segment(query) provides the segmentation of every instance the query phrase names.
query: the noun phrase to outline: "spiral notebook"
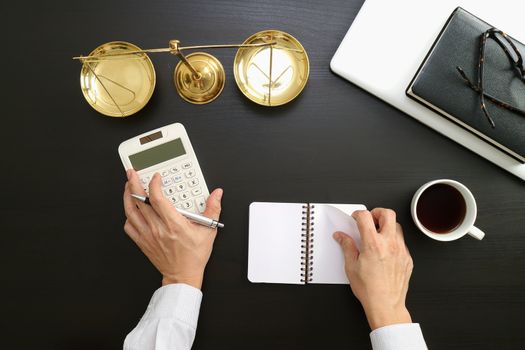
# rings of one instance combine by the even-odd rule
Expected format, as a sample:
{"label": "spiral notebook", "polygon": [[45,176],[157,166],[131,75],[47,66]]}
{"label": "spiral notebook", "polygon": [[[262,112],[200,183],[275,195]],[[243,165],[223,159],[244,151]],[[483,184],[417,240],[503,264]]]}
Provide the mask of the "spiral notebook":
{"label": "spiral notebook", "polygon": [[349,284],[344,269],[344,257],[340,246],[332,237],[334,232],[341,231],[351,236],[360,247],[360,237],[355,220],[350,216],[354,211],[366,209],[365,205],[342,204],[253,202],[249,209],[249,240],[248,263],[248,280],[253,283],[318,284]]}

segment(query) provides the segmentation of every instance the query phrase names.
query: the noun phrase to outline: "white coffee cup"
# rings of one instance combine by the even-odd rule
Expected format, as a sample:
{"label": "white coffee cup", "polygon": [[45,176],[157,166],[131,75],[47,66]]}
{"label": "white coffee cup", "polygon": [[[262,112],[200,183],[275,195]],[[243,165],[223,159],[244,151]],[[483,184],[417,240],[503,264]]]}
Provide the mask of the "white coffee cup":
{"label": "white coffee cup", "polygon": [[[479,240],[483,239],[485,233],[476,227],[474,225],[477,215],[477,205],[474,197],[468,188],[462,184],[456,181],[448,179],[440,179],[438,180],[430,181],[419,188],[414,195],[411,204],[411,212],[414,222],[419,229],[430,238],[441,241],[450,241],[458,239],[467,234]],[[446,233],[435,233],[425,227],[418,218],[417,211],[417,206],[419,199],[424,191],[430,187],[437,184],[445,184],[451,186],[459,191],[465,201],[466,207],[465,215],[460,225],[451,231]]]}

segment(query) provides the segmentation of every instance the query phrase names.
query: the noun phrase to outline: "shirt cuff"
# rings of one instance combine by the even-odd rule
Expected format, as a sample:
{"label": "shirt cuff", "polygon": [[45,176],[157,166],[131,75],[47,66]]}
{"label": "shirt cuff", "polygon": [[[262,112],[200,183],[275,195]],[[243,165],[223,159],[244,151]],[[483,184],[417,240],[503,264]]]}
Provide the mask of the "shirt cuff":
{"label": "shirt cuff", "polygon": [[185,323],[196,329],[202,297],[202,291],[186,284],[169,284],[156,290],[152,297],[142,320],[173,318]]}
{"label": "shirt cuff", "polygon": [[408,323],[404,324],[396,324],[378,328],[371,332],[370,335],[373,350],[414,350],[427,349],[422,333],[421,329],[418,323]]}

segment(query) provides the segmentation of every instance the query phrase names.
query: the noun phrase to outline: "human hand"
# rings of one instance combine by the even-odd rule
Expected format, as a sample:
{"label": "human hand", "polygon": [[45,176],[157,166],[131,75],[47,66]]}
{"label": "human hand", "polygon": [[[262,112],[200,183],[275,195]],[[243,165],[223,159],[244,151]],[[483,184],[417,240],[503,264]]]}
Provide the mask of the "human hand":
{"label": "human hand", "polygon": [[411,317],[405,305],[405,301],[410,278],[413,268],[413,262],[404,241],[402,228],[396,221],[396,215],[393,210],[380,208],[376,208],[370,212],[365,210],[357,211],[352,214],[357,223],[362,242],[360,252],[351,237],[341,232],[334,233],[334,238],[342,247],[345,259],[345,270],[354,294],[362,304],[370,326],[372,330],[391,324],[412,322]]}
{"label": "human hand", "polygon": [[[162,285],[174,283],[184,283],[200,289],[202,285],[204,270],[211,254],[217,230],[193,223],[180,214],[162,194],[160,174],[156,173],[149,184],[149,197],[151,206],[132,198],[131,193],[146,195],[139,182],[138,175],[134,170],[127,170],[128,181],[125,186],[124,195],[124,206],[127,219],[124,226],[125,231],[163,276]],[[218,220],[221,210],[222,189],[215,189],[207,200],[206,209],[202,215]]]}

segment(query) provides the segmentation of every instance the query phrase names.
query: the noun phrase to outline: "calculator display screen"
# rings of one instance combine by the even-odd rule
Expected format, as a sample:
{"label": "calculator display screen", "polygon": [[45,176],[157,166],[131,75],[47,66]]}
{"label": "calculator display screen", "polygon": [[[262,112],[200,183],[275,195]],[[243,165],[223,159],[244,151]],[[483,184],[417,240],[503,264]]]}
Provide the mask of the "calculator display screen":
{"label": "calculator display screen", "polygon": [[130,155],[129,158],[133,168],[138,171],[163,162],[180,156],[186,154],[184,147],[180,138],[173,140],[140,152]]}

